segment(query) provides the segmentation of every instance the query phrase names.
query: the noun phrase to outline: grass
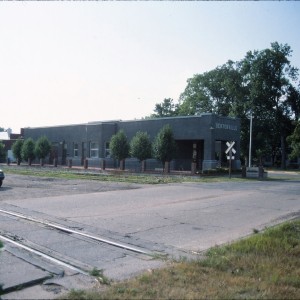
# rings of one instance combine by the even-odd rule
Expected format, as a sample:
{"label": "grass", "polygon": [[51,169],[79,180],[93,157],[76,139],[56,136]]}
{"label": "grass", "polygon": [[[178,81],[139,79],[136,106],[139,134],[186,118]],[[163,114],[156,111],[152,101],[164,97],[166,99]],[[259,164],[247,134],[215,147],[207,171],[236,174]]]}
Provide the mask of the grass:
{"label": "grass", "polygon": [[257,233],[250,237],[225,246],[212,248],[206,254],[205,259],[196,261],[169,262],[167,268],[149,271],[136,278],[126,281],[112,284],[104,291],[71,291],[67,299],[208,299],[300,299],[300,221],[296,220],[268,229],[262,233]]}
{"label": "grass", "polygon": [[202,176],[172,175],[158,174],[136,173],[122,172],[117,170],[115,171],[101,172],[103,171],[81,170],[72,169],[32,166],[31,167],[25,166],[2,166],[3,171],[7,174],[17,174],[21,175],[56,178],[67,179],[78,179],[95,180],[105,182],[119,182],[143,184],[166,184],[170,183],[193,182],[202,183],[213,182],[236,181],[241,181],[241,178],[234,178],[229,179],[228,176]]}
{"label": "grass", "polygon": [[103,284],[110,285],[111,281],[110,279],[106,277],[103,273],[103,269],[100,269],[100,270],[94,267],[94,268],[88,273],[92,276],[97,278],[99,282]]}
{"label": "grass", "polygon": [[[2,288],[3,286],[0,282],[0,296],[2,293]],[[3,244],[1,240],[0,243],[0,251],[3,246]],[[1,253],[0,252],[0,254],[1,254]],[[0,299],[1,299],[1,298],[0,297]]]}

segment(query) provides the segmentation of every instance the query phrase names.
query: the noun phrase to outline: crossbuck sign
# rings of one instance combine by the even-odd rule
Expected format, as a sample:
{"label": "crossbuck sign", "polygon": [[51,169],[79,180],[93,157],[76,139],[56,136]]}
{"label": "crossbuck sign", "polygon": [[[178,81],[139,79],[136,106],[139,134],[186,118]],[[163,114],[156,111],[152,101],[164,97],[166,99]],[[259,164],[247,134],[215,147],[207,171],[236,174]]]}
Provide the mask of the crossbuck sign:
{"label": "crossbuck sign", "polygon": [[236,153],[236,151],[233,147],[235,144],[234,140],[233,142],[226,142],[227,147],[228,147],[226,151],[225,150],[225,154],[227,154],[227,159],[229,160],[233,160],[235,158],[234,155],[231,155]]}
{"label": "crossbuck sign", "polygon": [[226,142],[227,147],[228,147],[226,151],[225,152],[226,156],[227,154],[227,158],[229,161],[229,178],[231,178],[231,162],[234,158],[234,155],[231,155],[236,153],[236,151],[233,147],[235,144],[234,140],[233,142]]}

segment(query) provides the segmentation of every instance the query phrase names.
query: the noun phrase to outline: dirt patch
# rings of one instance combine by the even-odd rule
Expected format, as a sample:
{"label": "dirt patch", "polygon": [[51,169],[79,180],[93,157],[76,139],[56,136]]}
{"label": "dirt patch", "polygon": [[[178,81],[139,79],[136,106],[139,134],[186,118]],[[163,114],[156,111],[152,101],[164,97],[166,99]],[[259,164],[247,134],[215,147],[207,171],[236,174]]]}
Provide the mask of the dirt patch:
{"label": "dirt patch", "polygon": [[127,183],[104,182],[89,180],[82,180],[78,179],[72,180],[48,177],[42,177],[24,175],[6,174],[6,176],[3,185],[0,189],[0,200],[12,200],[19,199],[38,198],[54,196],[100,192],[103,192],[115,190],[123,190],[140,188],[142,185]]}

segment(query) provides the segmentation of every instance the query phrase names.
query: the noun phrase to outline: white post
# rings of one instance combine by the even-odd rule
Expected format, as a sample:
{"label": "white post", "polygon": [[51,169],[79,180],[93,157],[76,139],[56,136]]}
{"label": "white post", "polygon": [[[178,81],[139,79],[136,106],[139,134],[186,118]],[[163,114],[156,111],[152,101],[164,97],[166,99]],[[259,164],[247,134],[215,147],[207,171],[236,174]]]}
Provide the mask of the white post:
{"label": "white post", "polygon": [[250,121],[250,137],[249,152],[249,168],[251,167],[251,163],[252,157],[251,159],[252,147],[252,112],[251,110]]}

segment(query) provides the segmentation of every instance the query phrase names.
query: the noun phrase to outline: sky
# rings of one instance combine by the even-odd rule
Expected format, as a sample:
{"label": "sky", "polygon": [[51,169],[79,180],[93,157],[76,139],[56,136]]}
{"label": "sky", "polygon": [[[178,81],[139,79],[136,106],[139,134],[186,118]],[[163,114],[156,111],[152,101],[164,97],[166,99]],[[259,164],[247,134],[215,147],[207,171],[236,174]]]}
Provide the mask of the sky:
{"label": "sky", "polygon": [[24,127],[36,127],[83,123],[97,121],[139,119],[152,114],[156,103],[160,103],[166,98],[173,98],[176,103],[187,85],[187,79],[215,68],[230,60],[237,61],[243,59],[248,51],[268,49],[272,42],[287,43],[293,51],[293,55],[290,59],[292,65],[300,69],[300,2],[296,1],[254,1],[205,2],[199,1],[134,1],[130,2],[108,1],[81,1],[11,2],[5,1],[0,3],[0,127],[11,128],[17,133]]}

